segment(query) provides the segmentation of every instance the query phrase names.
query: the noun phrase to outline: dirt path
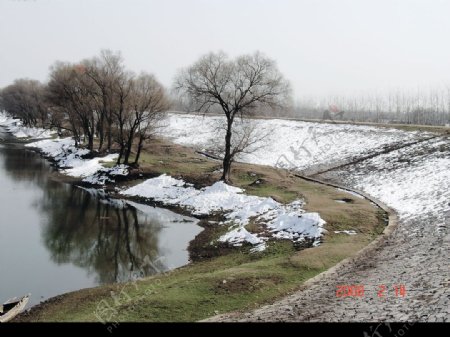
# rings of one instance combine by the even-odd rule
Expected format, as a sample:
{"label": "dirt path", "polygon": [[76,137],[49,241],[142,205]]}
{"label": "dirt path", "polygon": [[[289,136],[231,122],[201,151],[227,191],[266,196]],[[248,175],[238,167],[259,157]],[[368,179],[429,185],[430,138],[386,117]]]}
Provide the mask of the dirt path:
{"label": "dirt path", "polygon": [[[450,272],[449,263],[450,241],[450,201],[448,189],[449,181],[441,178],[449,171],[448,162],[450,148],[448,138],[447,143],[442,145],[440,140],[431,140],[373,158],[324,174],[320,178],[341,183],[347,186],[361,188],[367,192],[376,191],[381,199],[389,200],[388,204],[396,209],[400,216],[399,223],[392,233],[378,243],[376,249],[369,250],[347,265],[342,265],[311,284],[304,290],[295,293],[277,302],[246,313],[233,313],[212,317],[209,321],[321,321],[325,322],[356,321],[407,321],[450,322]],[[339,297],[335,294],[339,285],[364,285],[364,296]],[[414,211],[407,204],[416,202],[421,197],[424,206]],[[405,192],[398,197],[396,190],[400,187],[392,185],[398,180]],[[430,185],[442,187],[442,191],[426,189]],[[423,184],[423,192],[417,189]],[[386,289],[378,296],[384,285]],[[402,286],[407,291],[403,295]]]}

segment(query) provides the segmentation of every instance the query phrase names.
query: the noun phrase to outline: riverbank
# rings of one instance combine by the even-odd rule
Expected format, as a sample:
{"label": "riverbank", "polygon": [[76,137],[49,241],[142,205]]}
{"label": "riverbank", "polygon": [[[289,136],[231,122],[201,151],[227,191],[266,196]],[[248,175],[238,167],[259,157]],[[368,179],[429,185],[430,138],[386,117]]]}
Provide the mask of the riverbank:
{"label": "riverbank", "polygon": [[[326,222],[319,246],[307,248],[312,244],[307,241],[303,244],[290,240],[269,239],[267,247],[264,251],[252,251],[253,245],[245,242],[238,247],[216,240],[227,233],[228,227],[217,223],[226,220],[221,213],[197,215],[202,220],[198,223],[205,229],[190,243],[189,250],[193,263],[169,272],[139,280],[133,283],[116,284],[81,290],[50,299],[19,317],[19,321],[143,321],[189,321],[203,319],[216,314],[229,311],[254,308],[282,297],[302,287],[304,281],[319,274],[344,259],[355,254],[383,231],[385,224],[385,213],[367,200],[335,188],[308,181],[271,167],[236,163],[232,175],[233,185],[245,190],[246,195],[264,198],[283,205],[302,199],[302,211],[316,213]],[[190,148],[174,144],[162,139],[156,139],[146,146],[139,169],[133,169],[126,175],[114,176],[115,181],[97,181],[107,185],[95,187],[103,189],[109,198],[122,198],[152,205],[163,206],[184,214],[191,214],[191,210],[151,199],[121,194],[120,192],[163,174],[182,180],[198,190],[214,184],[220,178],[220,162],[199,154]],[[71,173],[87,172],[82,167],[99,170],[98,164],[111,168],[110,162],[93,157],[79,149],[57,160],[47,152],[46,156],[51,158],[55,164],[60,166],[60,173],[55,173],[59,181],[90,187],[92,183]],[[246,231],[258,234],[264,231],[264,225],[250,220],[243,227]],[[70,144],[65,144],[68,151]]]}
{"label": "riverbank", "polygon": [[[235,310],[254,308],[286,295],[302,287],[302,283],[357,252],[381,233],[385,225],[384,214],[370,202],[334,188],[307,181],[291,175],[280,175],[279,171],[269,167],[244,164],[236,164],[232,177],[234,185],[246,189],[246,193],[262,197],[271,197],[282,203],[288,203],[300,198],[306,201],[304,209],[309,212],[317,212],[327,222],[324,226],[326,232],[320,246],[301,250],[289,240],[273,241],[264,252],[250,253],[251,246],[231,247],[224,245],[213,246],[209,243],[222,234],[224,229],[211,222],[221,219],[204,218],[200,223],[205,229],[191,244],[189,249],[193,263],[170,272],[143,279],[133,283],[111,285],[77,291],[48,300],[19,317],[18,321],[98,321],[102,319],[109,321],[190,321],[203,319],[215,314]],[[164,173],[179,177],[199,187],[210,185],[218,179],[220,163],[198,154],[191,149],[156,139],[145,151],[139,171],[114,186],[127,187]],[[123,293],[119,301],[111,297],[111,290],[116,294]],[[354,230],[357,235],[347,235],[344,230]],[[104,317],[107,308],[111,316]],[[109,188],[111,195],[116,196],[113,189]],[[252,184],[257,180],[265,183]]]}

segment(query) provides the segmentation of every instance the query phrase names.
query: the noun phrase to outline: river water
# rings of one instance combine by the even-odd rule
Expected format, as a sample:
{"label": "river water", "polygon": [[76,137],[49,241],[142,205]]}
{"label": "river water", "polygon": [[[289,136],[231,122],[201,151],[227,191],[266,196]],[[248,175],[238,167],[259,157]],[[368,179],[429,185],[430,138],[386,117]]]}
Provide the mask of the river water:
{"label": "river water", "polygon": [[46,160],[19,144],[7,143],[12,138],[0,128],[0,303],[12,297],[31,293],[30,306],[50,297],[67,292],[108,283],[123,282],[137,277],[150,275],[187,264],[189,260],[187,249],[189,243],[202,229],[197,224],[197,219],[180,215],[165,209],[103,198],[92,190],[87,190],[51,179],[52,168]]}

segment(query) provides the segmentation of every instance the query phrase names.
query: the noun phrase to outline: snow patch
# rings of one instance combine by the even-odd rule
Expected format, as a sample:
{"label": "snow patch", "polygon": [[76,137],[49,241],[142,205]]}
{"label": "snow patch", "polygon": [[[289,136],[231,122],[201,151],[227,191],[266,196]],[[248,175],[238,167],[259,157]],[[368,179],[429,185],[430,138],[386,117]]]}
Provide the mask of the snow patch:
{"label": "snow patch", "polygon": [[317,244],[323,232],[323,221],[317,213],[305,213],[302,208],[303,202],[299,200],[287,205],[280,204],[273,199],[254,196],[244,194],[243,189],[219,182],[201,189],[196,189],[190,184],[164,174],[159,177],[148,179],[144,182],[121,192],[123,195],[144,197],[161,202],[166,205],[177,205],[185,208],[195,215],[208,215],[220,212],[224,214],[226,220],[221,224],[232,224],[229,231],[219,238],[219,242],[227,242],[233,245],[241,245],[245,242],[258,247],[258,251],[265,249],[264,236],[251,233],[244,227],[251,221],[263,224],[269,229],[269,236],[282,239],[299,240],[308,238]]}
{"label": "snow patch", "polygon": [[[90,159],[82,158],[90,153],[90,151],[86,149],[76,148],[74,140],[70,138],[60,138],[58,139],[48,139],[26,144],[26,146],[40,149],[44,155],[53,158],[60,168],[66,168],[62,172],[67,175],[75,177],[88,177],[94,175],[99,171],[104,169],[102,163],[111,162],[115,161],[119,155],[115,154],[110,154],[103,157],[98,157]],[[124,167],[116,167],[110,171],[114,174],[119,174],[124,173]],[[94,182],[95,178],[96,177],[88,178]]]}
{"label": "snow patch", "polygon": [[115,183],[115,176],[127,176],[129,173],[128,166],[121,164],[115,166],[111,168],[103,168],[99,170],[93,174],[83,179],[83,182],[85,182],[96,185],[104,185],[107,183]]}
{"label": "snow patch", "polygon": [[22,122],[18,119],[13,118],[2,112],[0,112],[0,124],[9,132],[14,136],[18,138],[28,138],[37,139],[48,138],[53,137],[51,136],[57,132],[48,130],[42,128],[30,127],[25,127]]}
{"label": "snow patch", "polygon": [[228,242],[236,246],[241,246],[243,242],[246,242],[255,245],[263,243],[263,239],[259,238],[254,234],[252,234],[242,227],[237,227],[239,228],[233,229],[231,230],[222,236],[220,237],[218,241],[223,242]]}
{"label": "snow patch", "polygon": [[117,159],[118,155],[116,154],[110,154],[104,157],[99,157],[86,160],[82,160],[81,162],[77,161],[77,162],[68,165],[73,167],[65,170],[64,173],[70,176],[77,177],[87,177],[94,174],[103,168],[102,163],[111,162]]}
{"label": "snow patch", "polygon": [[340,231],[334,231],[334,233],[339,234],[341,233],[349,235],[356,235],[357,233],[356,231],[352,230],[344,230]]}

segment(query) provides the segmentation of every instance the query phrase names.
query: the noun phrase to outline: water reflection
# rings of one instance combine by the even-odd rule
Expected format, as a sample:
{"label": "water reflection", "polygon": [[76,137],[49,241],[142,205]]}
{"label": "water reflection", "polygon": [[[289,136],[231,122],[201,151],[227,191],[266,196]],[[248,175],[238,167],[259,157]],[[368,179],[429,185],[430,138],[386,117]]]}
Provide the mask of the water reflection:
{"label": "water reflection", "polygon": [[[155,219],[142,223],[143,220],[136,208],[122,201],[110,202],[96,197],[77,187],[69,187],[70,191],[54,190],[55,193],[48,193],[39,205],[48,216],[43,232],[44,243],[51,253],[52,260],[59,264],[70,262],[89,271],[96,274],[98,283],[109,283],[127,281],[135,273],[142,272],[149,276],[160,270],[165,270],[168,266],[163,265],[163,260],[159,259],[158,242],[159,233],[163,227],[161,223]],[[158,260],[157,265],[152,266],[144,264],[149,258],[151,262]]]}
{"label": "water reflection", "polygon": [[18,182],[32,182],[40,187],[44,187],[49,182],[48,177],[53,170],[49,163],[42,159],[35,153],[30,150],[22,148],[23,146],[15,144],[11,144],[7,145],[2,145],[0,148],[1,156],[5,158],[5,160],[0,160],[2,179],[5,173],[10,178]]}
{"label": "water reflection", "polygon": [[196,225],[197,220],[174,213],[168,210],[117,200],[107,200],[91,190],[86,190],[51,179],[52,167],[38,155],[18,145],[0,144],[0,273],[1,277],[0,300],[31,292],[32,296],[31,304],[35,304],[44,299],[65,292],[100,284],[126,281],[133,277],[147,275],[184,265],[189,261],[187,245],[202,229]]}

